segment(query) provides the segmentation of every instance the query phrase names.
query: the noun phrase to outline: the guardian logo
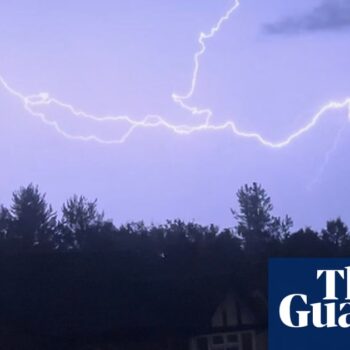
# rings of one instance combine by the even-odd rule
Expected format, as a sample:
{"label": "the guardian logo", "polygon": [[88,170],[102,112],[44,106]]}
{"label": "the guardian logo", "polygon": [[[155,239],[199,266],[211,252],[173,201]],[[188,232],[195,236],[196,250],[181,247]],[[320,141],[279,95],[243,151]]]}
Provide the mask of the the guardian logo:
{"label": "the guardian logo", "polygon": [[269,320],[268,324],[269,338],[269,350],[350,350],[350,259],[296,259],[286,258],[284,259],[271,259],[269,266]]}
{"label": "the guardian logo", "polygon": [[[295,328],[300,328],[307,327],[311,325],[317,328],[332,328],[337,327],[346,328],[350,328],[350,265],[342,270],[317,270],[316,281],[323,278],[325,294],[321,301],[316,302],[306,294],[291,294],[284,297],[280,304],[279,311],[279,316],[283,324],[288,327]],[[346,296],[345,301],[337,297],[337,291],[338,279],[346,286]],[[302,309],[295,307],[295,302],[299,300],[303,307]],[[292,313],[297,314],[297,321],[293,322],[292,317]]]}

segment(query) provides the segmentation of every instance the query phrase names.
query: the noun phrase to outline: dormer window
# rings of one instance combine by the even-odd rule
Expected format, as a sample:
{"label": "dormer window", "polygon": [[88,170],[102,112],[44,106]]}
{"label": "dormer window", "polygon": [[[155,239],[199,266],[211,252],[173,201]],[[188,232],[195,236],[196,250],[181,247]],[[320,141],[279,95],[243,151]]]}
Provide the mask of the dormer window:
{"label": "dormer window", "polygon": [[242,332],[228,333],[223,333],[203,336],[197,337],[192,350],[254,350],[254,336],[253,332],[243,331]]}

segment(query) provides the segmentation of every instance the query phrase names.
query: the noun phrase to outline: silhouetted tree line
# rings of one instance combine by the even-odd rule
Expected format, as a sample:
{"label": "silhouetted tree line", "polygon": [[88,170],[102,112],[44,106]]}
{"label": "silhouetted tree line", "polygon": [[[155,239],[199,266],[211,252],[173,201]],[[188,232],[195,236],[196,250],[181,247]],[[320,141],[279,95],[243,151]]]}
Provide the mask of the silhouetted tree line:
{"label": "silhouetted tree line", "polygon": [[[254,183],[242,187],[237,191],[238,211],[231,210],[233,217],[233,227],[222,229],[214,225],[205,226],[192,222],[173,220],[161,225],[146,225],[142,222],[129,223],[117,227],[98,210],[96,201],[90,201],[82,196],[73,196],[63,204],[60,215],[53,210],[37,187],[32,184],[13,193],[10,207],[0,206],[0,326],[9,327],[16,332],[20,329],[33,334],[56,336],[55,341],[40,346],[36,343],[33,348],[53,348],[58,336],[70,336],[80,334],[81,339],[96,335],[108,340],[109,332],[126,332],[136,326],[138,331],[132,333],[131,339],[137,334],[142,335],[141,328],[148,335],[153,333],[147,327],[153,327],[165,335],[173,329],[178,337],[180,328],[189,333],[211,323],[207,317],[228,289],[248,298],[254,292],[267,304],[267,263],[269,257],[334,257],[350,255],[350,234],[348,228],[340,218],[329,221],[321,232],[308,228],[293,231],[291,217],[274,217],[272,201],[261,185]],[[267,315],[266,311],[262,317],[266,321]]]}
{"label": "silhouetted tree line", "polygon": [[180,220],[167,221],[164,225],[146,225],[142,222],[129,223],[116,227],[110,220],[106,220],[103,213],[98,210],[96,201],[89,201],[83,196],[73,196],[63,204],[60,217],[46,201],[45,194],[41,194],[38,187],[31,184],[14,192],[10,207],[0,206],[0,253],[67,252],[96,252],[128,250],[160,257],[166,259],[182,260],[187,256],[206,254],[216,254],[229,260],[233,256],[243,254],[248,255],[250,259],[269,256],[326,256],[347,255],[350,251],[350,233],[345,223],[339,218],[327,222],[325,227],[320,233],[309,227],[291,232],[293,224],[291,217],[280,218],[273,215],[273,207],[271,199],[261,185],[255,183],[241,187],[237,193],[239,207],[238,211],[231,210],[235,224],[233,228],[220,229],[216,225],[205,226],[192,222],[186,223]]}

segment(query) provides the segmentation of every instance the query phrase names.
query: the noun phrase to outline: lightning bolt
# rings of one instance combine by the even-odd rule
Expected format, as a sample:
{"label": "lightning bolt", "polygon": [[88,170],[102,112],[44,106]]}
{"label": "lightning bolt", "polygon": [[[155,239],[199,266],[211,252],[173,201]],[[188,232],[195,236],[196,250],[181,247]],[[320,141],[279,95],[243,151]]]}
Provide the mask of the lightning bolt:
{"label": "lightning bolt", "polygon": [[341,139],[341,137],[345,129],[346,125],[344,124],[338,131],[330,149],[327,152],[324,159],[322,164],[318,171],[316,176],[315,177],[311,182],[307,188],[308,190],[312,190],[313,187],[317,184],[321,183],[321,181],[322,177],[325,172],[328,165],[331,160],[332,155],[336,152],[339,143]]}
{"label": "lightning bolt", "polygon": [[174,102],[178,104],[184,109],[188,111],[194,115],[206,115],[206,125],[210,125],[209,124],[210,119],[213,114],[210,109],[202,109],[198,107],[186,104],[186,101],[190,99],[193,95],[196,88],[200,65],[200,57],[206,52],[206,48],[205,41],[214,37],[217,32],[219,32],[224,22],[228,21],[233,13],[240,5],[240,1],[236,0],[233,5],[219,20],[213,28],[207,33],[201,32],[198,39],[198,42],[200,49],[195,53],[193,58],[194,64],[190,88],[188,92],[184,95],[178,95],[174,93],[172,94],[172,98]]}
{"label": "lightning bolt", "polygon": [[[184,110],[194,115],[205,116],[204,121],[197,125],[193,126],[182,124],[176,124],[168,122],[164,117],[154,114],[149,114],[139,121],[126,115],[110,116],[99,116],[88,113],[69,104],[52,97],[46,92],[30,95],[25,95],[21,93],[8,84],[4,77],[0,75],[0,83],[6,91],[21,102],[25,110],[31,115],[39,119],[45,124],[53,128],[61,135],[67,139],[82,141],[93,141],[102,144],[120,144],[125,142],[136,129],[143,128],[163,128],[180,135],[189,135],[197,132],[230,130],[236,136],[248,139],[252,139],[267,147],[280,149],[287,146],[317,125],[320,119],[333,110],[338,110],[347,109],[347,115],[350,122],[350,97],[342,101],[331,101],[320,108],[303,127],[292,133],[283,140],[276,142],[266,139],[260,133],[240,130],[232,119],[220,124],[211,123],[213,113],[211,109],[192,106],[188,103],[196,89],[198,76],[200,68],[200,59],[206,51],[206,41],[213,38],[221,29],[225,22],[228,21],[240,5],[240,0],[235,0],[229,9],[207,33],[201,32],[198,38],[199,50],[194,54],[193,59],[194,64],[190,86],[188,92],[183,95],[172,94],[172,100]],[[122,123],[127,125],[127,131],[117,139],[104,139],[92,134],[87,136],[71,134],[62,129],[58,122],[50,119],[46,113],[37,111],[37,108],[44,106],[55,106],[67,111],[73,116],[91,120],[99,123],[108,122]]]}

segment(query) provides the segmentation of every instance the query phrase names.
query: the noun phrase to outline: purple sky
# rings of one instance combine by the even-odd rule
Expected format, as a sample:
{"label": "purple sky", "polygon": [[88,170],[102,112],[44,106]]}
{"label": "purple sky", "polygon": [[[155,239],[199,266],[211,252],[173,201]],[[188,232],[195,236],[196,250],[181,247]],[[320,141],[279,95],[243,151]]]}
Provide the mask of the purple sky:
{"label": "purple sky", "polygon": [[[72,193],[83,194],[92,199],[98,198],[100,208],[118,224],[130,220],[160,223],[166,219],[179,218],[224,226],[234,225],[229,208],[236,206],[235,192],[241,185],[254,181],[262,183],[272,197],[278,215],[292,215],[296,227],[310,225],[319,228],[329,219],[340,215],[350,224],[349,201],[350,197],[349,166],[350,127],[345,110],[328,113],[311,131],[283,149],[273,149],[263,146],[256,141],[235,136],[228,130],[217,132],[204,131],[182,137],[162,128],[136,130],[123,145],[113,145],[67,140],[54,130],[26,112],[21,103],[0,85],[0,145],[1,149],[0,202],[9,204],[12,190],[32,182],[38,184],[56,210]],[[187,93],[193,67],[193,55],[200,48],[197,41],[200,31],[208,31],[234,2],[229,0],[211,1],[188,0],[164,1],[48,1],[40,0],[19,1],[2,0],[0,7],[0,73],[10,85],[25,95],[46,91],[57,98],[95,115],[126,114],[140,120],[150,113],[159,114],[172,123],[196,123],[196,118],[176,105],[171,98],[172,92]],[[206,44],[208,51],[202,56],[197,87],[190,104],[211,108],[214,113],[212,121],[218,124],[232,119],[240,129],[257,132],[272,141],[279,141],[305,125],[322,106],[331,100],[341,101],[350,96],[350,8],[348,0],[266,0],[241,0],[241,5],[217,35]],[[108,139],[120,136],[124,126],[111,123],[93,123],[56,108],[44,111],[67,132],[87,135],[93,133]]]}

